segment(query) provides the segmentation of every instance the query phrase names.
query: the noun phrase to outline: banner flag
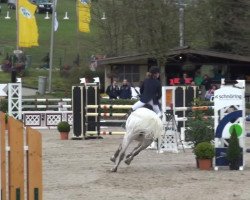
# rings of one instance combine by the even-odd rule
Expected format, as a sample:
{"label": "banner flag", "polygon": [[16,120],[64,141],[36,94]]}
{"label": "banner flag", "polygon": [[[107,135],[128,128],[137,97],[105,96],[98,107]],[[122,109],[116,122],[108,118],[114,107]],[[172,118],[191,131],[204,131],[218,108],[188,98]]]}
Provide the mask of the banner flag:
{"label": "banner flag", "polygon": [[27,47],[38,46],[38,30],[36,22],[36,19],[34,15],[35,11],[37,7],[33,4],[31,3],[27,0],[19,0],[18,5],[18,29],[18,46],[21,47]]}
{"label": "banner flag", "polygon": [[90,11],[91,3],[90,5],[90,0],[77,0],[78,16],[78,27],[80,32],[84,32],[88,33],[90,32],[90,28],[89,26],[91,18]]}
{"label": "banner flag", "polygon": [[55,15],[54,26],[54,31],[57,31],[59,26],[59,23],[57,19],[57,13],[55,11]]}

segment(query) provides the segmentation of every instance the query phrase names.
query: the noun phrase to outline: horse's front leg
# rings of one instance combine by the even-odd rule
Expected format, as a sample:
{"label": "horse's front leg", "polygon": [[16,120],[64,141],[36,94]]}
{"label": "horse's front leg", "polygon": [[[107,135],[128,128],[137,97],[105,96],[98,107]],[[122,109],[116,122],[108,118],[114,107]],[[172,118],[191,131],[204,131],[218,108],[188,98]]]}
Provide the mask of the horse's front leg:
{"label": "horse's front leg", "polygon": [[153,139],[154,138],[144,138],[141,143],[141,145],[132,152],[130,157],[126,158],[125,163],[129,165],[135,156],[139,154],[141,151],[145,149],[152,143]]}

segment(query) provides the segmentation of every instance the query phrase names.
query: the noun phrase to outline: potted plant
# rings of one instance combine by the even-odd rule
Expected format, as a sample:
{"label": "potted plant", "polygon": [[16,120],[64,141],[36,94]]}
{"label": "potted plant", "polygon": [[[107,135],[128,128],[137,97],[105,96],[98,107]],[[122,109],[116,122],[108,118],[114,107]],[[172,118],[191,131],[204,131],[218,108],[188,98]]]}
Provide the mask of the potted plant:
{"label": "potted plant", "polygon": [[213,145],[209,142],[204,142],[197,144],[197,145],[194,150],[194,152],[196,156],[198,163],[199,168],[202,170],[211,170],[212,166],[212,160],[215,155],[215,150]]}
{"label": "potted plant", "polygon": [[[200,110],[195,110],[188,114],[188,118],[186,122],[185,137],[185,141],[190,142],[193,146],[193,150],[199,143],[204,142],[208,142],[210,143],[214,138],[214,130],[213,119],[210,117],[205,115],[204,111]],[[197,162],[197,167],[199,167],[198,160]]]}
{"label": "potted plant", "polygon": [[226,157],[229,162],[229,166],[230,170],[239,170],[240,162],[241,162],[242,152],[242,148],[240,146],[238,137],[235,128],[233,128],[229,141],[229,144],[226,153]]}
{"label": "potted plant", "polygon": [[60,122],[59,122],[57,126],[57,130],[60,132],[61,140],[66,140],[68,139],[68,135],[70,131],[70,126],[68,122],[64,121]]}

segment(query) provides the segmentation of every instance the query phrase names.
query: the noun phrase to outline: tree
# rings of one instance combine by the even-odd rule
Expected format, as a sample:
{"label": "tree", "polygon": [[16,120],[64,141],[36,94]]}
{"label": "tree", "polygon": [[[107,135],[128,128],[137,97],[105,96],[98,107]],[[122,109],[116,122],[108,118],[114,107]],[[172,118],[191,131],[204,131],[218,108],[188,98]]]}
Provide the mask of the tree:
{"label": "tree", "polygon": [[229,52],[240,54],[249,53],[248,42],[249,44],[249,36],[250,31],[248,26],[249,22],[249,14],[250,3],[245,0],[230,0],[224,1],[214,0],[212,1],[213,9],[213,21],[216,25],[214,31],[214,41],[212,47],[213,49],[222,50]]}
{"label": "tree", "polygon": [[100,33],[97,38],[98,43],[97,45],[109,56],[114,56],[133,53],[163,51],[176,46],[178,39],[178,34],[175,33],[178,31],[178,19],[175,14],[178,10],[176,6],[173,2],[165,0],[154,1],[148,0],[127,1],[125,0],[110,0],[103,2],[99,1],[95,5],[93,12],[95,16],[100,16],[100,13],[105,12],[107,17],[107,19],[100,22],[100,17],[95,19],[94,23],[96,24]]}

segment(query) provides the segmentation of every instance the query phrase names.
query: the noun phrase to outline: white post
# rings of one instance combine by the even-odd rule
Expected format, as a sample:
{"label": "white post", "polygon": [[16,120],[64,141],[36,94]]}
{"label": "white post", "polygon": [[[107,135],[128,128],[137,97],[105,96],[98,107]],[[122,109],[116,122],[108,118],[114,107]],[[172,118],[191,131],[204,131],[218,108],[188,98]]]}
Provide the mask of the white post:
{"label": "white post", "polygon": [[63,19],[65,20],[69,20],[68,13],[69,12],[65,12],[65,15]]}
{"label": "white post", "polygon": [[53,59],[53,55],[54,39],[54,30],[55,20],[56,4],[56,0],[54,0],[53,3],[52,21],[51,30],[51,36],[50,49],[49,64],[49,85],[48,90],[50,94],[52,91],[52,75]]}
{"label": "white post", "polygon": [[11,17],[9,15],[9,11],[7,11],[7,15],[6,15],[5,19],[10,19]]}
{"label": "white post", "polygon": [[46,15],[44,19],[50,19],[48,12],[46,12]]}

